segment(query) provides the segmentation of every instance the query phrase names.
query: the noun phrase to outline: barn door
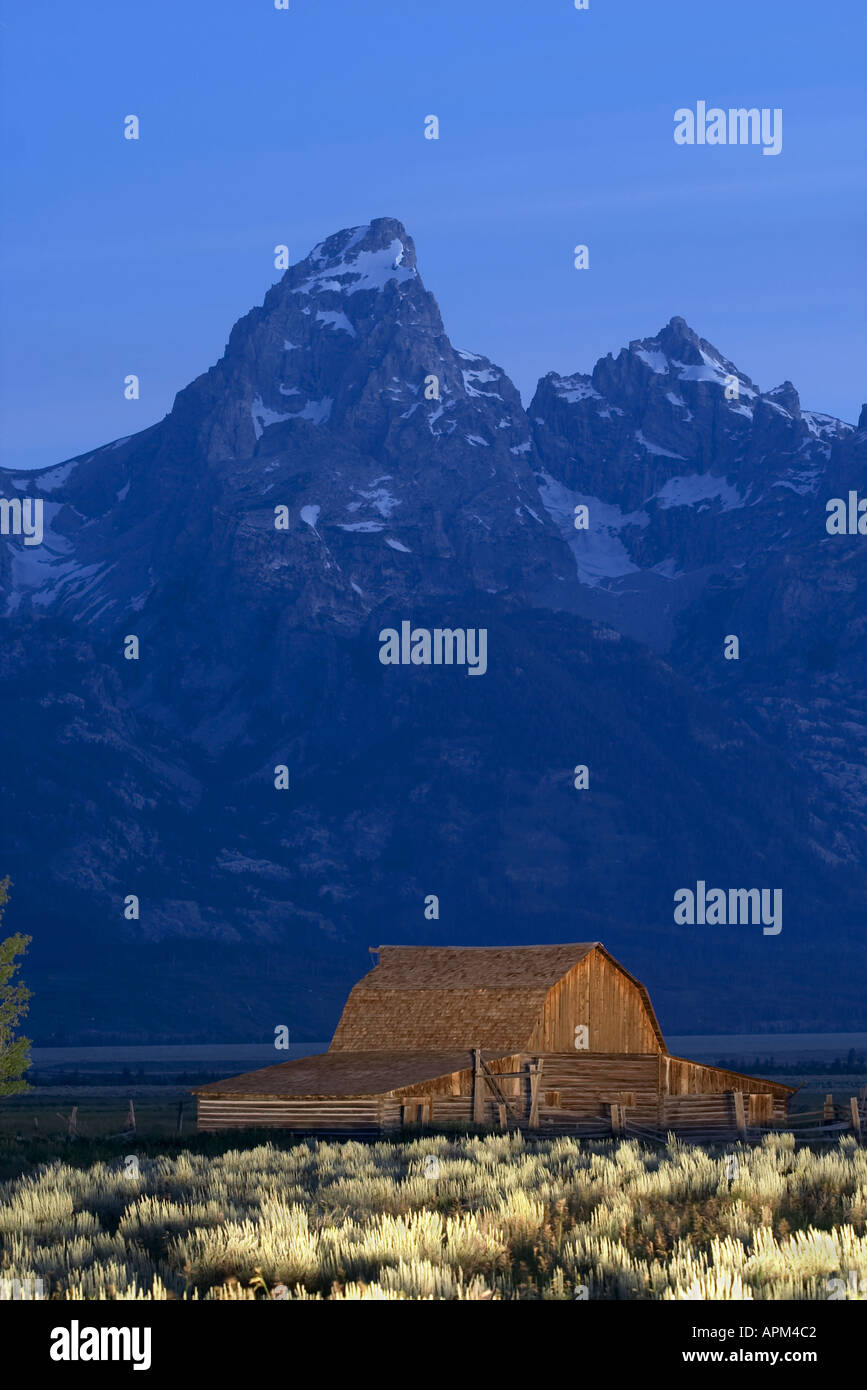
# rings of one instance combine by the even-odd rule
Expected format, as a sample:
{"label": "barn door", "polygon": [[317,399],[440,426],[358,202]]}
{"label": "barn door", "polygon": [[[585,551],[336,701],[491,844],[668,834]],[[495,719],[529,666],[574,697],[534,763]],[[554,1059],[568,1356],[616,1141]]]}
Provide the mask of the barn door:
{"label": "barn door", "polygon": [[765,1127],[771,1123],[773,1116],[773,1096],[769,1093],[749,1093],[748,1102],[748,1125],[752,1127]]}

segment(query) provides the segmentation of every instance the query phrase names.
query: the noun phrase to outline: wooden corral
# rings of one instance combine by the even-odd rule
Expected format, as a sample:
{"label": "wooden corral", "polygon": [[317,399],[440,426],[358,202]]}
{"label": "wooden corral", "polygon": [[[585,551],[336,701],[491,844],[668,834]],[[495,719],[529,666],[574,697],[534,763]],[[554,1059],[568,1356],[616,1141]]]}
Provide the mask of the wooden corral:
{"label": "wooden corral", "polygon": [[629,1126],[652,1133],[739,1134],[784,1119],[792,1087],[669,1056],[646,990],[597,942],[577,945],[511,948],[380,947],[377,966],[352,989],[328,1053],[287,1062],[198,1088],[198,1123],[201,1130],[265,1127],[312,1133],[385,1133],[418,1124],[467,1124],[561,1132],[620,1132]]}

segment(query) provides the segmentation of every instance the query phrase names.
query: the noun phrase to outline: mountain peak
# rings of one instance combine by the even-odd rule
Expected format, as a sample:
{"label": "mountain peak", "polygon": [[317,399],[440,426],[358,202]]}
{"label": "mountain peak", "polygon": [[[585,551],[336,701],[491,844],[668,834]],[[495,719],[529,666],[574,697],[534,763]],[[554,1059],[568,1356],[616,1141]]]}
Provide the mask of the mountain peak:
{"label": "mountain peak", "polygon": [[670,339],[697,345],[703,341],[682,316],[675,315],[671,317],[667,325],[663,328],[658,336],[660,339],[664,336]]}
{"label": "mountain peak", "polygon": [[403,282],[417,277],[417,260],[413,241],[400,220],[384,217],[356,227],[342,229],[314,247],[307,257],[287,270],[281,283],[296,293],[318,293],[324,290],[342,292],[351,295],[362,290],[381,289],[390,281]]}
{"label": "mountain peak", "polygon": [[717,348],[694,331],[682,316],[673,316],[654,338],[634,341],[628,345],[631,352],[639,349],[660,351],[668,361],[690,366],[707,365],[708,359],[733,370],[732,364],[719,352]]}
{"label": "mountain peak", "polygon": [[[691,360],[697,357],[702,344],[706,349],[710,346],[692,329],[685,319],[679,316],[673,316],[663,328],[653,337],[630,341],[628,350],[631,352],[641,348],[661,351],[670,359]],[[715,354],[717,349],[711,349]]]}
{"label": "mountain peak", "polygon": [[636,357],[657,377],[676,377],[679,381],[712,382],[722,385],[728,377],[737,377],[741,391],[751,395],[759,393],[757,386],[711,343],[698,335],[682,317],[675,315],[655,337],[630,341],[628,349],[621,351],[617,361],[631,370],[631,361]]}
{"label": "mountain peak", "polygon": [[796,419],[801,419],[801,410],[798,392],[791,381],[787,380],[765,393],[765,400],[784,409]]}

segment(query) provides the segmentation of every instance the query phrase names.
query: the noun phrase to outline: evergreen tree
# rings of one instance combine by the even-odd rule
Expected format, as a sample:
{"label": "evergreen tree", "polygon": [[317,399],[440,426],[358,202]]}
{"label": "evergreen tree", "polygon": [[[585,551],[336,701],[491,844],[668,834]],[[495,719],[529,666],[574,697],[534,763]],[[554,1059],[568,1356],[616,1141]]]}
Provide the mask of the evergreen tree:
{"label": "evergreen tree", "polygon": [[[24,953],[31,942],[30,937],[17,934],[0,941],[0,1096],[9,1095],[29,1089],[22,1076],[30,1064],[29,1050],[30,1040],[23,1037],[17,1038],[13,1035],[18,1022],[27,1011],[31,991],[19,982],[14,982],[14,977],[19,967],[16,957]],[[7,901],[10,880],[8,876],[0,882],[0,924]]]}

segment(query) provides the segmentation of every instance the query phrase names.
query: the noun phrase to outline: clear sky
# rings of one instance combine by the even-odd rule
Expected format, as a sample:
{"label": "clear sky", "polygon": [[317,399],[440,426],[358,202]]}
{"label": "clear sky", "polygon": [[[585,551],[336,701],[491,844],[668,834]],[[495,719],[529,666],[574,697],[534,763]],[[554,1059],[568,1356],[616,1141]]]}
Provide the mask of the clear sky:
{"label": "clear sky", "polygon": [[[1,462],[20,469],[52,463],[153,423],[170,409],[175,392],[219,358],[233,323],[277,280],[272,248],[286,242],[295,261],[330,232],[384,215],[400,218],[416,241],[422,278],[436,296],[454,345],[486,353],[509,372],[528,401],[539,375],[590,369],[597,358],[681,315],[765,389],[791,378],[806,406],[854,420],[865,396],[865,13],[864,0],[591,0],[586,13],[567,0],[293,0],[285,13],[266,0],[0,0],[3,175]],[[700,101],[713,105],[783,108],[783,149],[775,158],[752,146],[684,147],[673,143],[674,110]],[[140,375],[142,399],[123,400],[123,377]],[[590,270],[572,268],[576,243],[590,245]],[[140,116],[141,140],[122,138],[127,114]],[[424,140],[424,117],[439,117],[440,140]]]}

